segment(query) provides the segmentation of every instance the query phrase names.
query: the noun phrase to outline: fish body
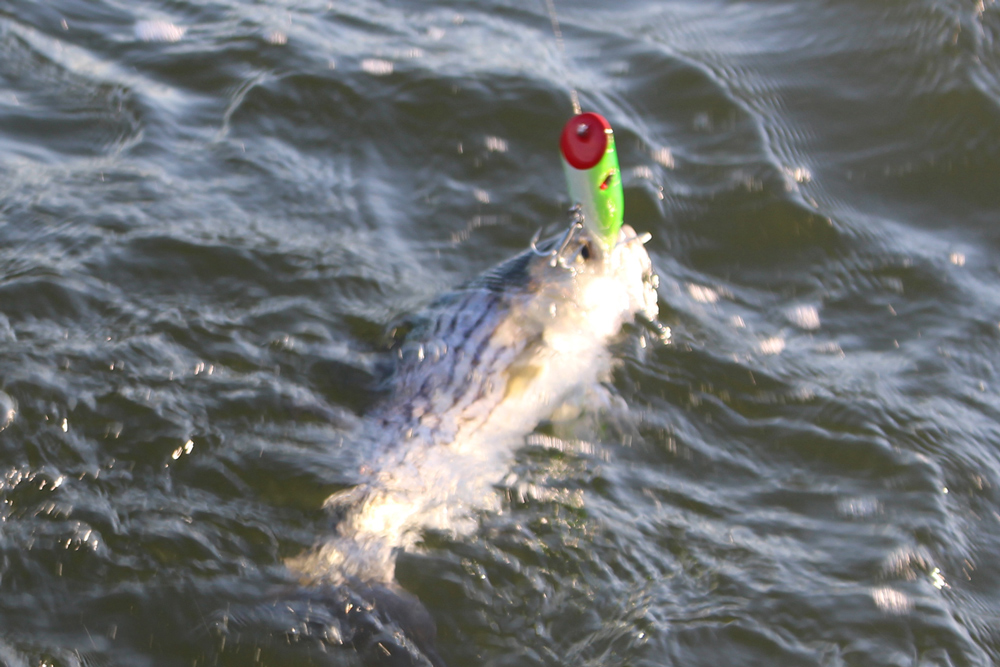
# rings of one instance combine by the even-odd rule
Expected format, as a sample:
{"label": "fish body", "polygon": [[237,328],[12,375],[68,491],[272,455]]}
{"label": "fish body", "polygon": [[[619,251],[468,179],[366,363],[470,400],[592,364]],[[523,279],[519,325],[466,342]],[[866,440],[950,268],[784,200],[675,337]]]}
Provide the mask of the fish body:
{"label": "fish body", "polygon": [[[393,349],[397,361],[389,397],[369,415],[358,441],[365,447],[364,482],[327,500],[339,518],[335,532],[308,552],[286,562],[309,592],[302,624],[327,641],[351,645],[369,665],[444,666],[434,647],[434,622],[418,600],[394,584],[394,568],[397,552],[414,548],[425,530],[436,529],[462,534],[474,529],[474,512],[498,506],[495,485],[502,480],[525,436],[575,392],[598,382],[608,374],[612,361],[607,345],[625,323],[641,317],[654,322],[657,315],[656,278],[641,238],[627,224],[621,227],[613,244],[576,222],[566,234],[532,247],[455,291],[442,296],[406,323],[405,332]],[[275,605],[275,610],[294,609],[287,600]]]}
{"label": "fish body", "polygon": [[586,228],[577,228],[567,237],[552,239],[503,263],[462,288],[441,297],[408,322],[408,330],[395,349],[397,364],[389,397],[368,418],[363,439],[371,444],[363,485],[331,497],[328,503],[341,514],[336,536],[290,564],[308,581],[338,583],[344,580],[392,583],[396,550],[413,548],[424,530],[437,529],[463,533],[473,529],[472,512],[497,506],[495,486],[503,478],[523,438],[575,391],[598,382],[612,367],[606,343],[637,315],[653,321],[657,315],[656,278],[642,241],[626,224],[611,247],[597,241]]}

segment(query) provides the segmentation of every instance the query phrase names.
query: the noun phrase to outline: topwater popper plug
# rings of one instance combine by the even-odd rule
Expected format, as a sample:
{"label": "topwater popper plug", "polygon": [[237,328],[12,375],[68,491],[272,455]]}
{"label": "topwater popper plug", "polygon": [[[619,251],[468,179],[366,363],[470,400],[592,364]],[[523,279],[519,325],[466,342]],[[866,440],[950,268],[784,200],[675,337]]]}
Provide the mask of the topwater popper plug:
{"label": "topwater popper plug", "polygon": [[584,225],[602,244],[608,252],[617,242],[619,231],[623,223],[624,200],[622,184],[613,133],[610,125],[604,117],[596,113],[588,112],[575,115],[565,125],[561,135],[560,146],[570,196],[575,205],[579,205],[583,216]]}

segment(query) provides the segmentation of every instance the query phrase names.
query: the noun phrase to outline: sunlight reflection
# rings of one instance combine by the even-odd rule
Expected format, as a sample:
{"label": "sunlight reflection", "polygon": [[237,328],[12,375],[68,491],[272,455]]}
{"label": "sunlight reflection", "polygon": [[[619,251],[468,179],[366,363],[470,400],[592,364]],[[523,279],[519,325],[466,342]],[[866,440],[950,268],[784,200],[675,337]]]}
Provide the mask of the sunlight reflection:
{"label": "sunlight reflection", "polygon": [[909,612],[913,607],[913,603],[908,596],[903,593],[887,587],[879,587],[871,590],[871,595],[873,600],[880,610],[887,614],[898,615],[903,615]]}
{"label": "sunlight reflection", "polygon": [[170,22],[161,20],[153,20],[149,21],[140,21],[135,24],[134,32],[137,39],[141,41],[148,42],[172,43],[180,41],[186,32],[186,28],[181,28]]}
{"label": "sunlight reflection", "polygon": [[13,421],[16,415],[16,405],[13,398],[4,392],[0,391],[0,431],[6,429]]}

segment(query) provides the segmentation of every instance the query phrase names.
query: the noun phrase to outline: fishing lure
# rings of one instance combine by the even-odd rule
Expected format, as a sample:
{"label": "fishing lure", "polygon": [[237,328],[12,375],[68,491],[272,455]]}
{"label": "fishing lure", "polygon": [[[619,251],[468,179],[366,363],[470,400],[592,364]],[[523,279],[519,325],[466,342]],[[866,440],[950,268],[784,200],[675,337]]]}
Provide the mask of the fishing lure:
{"label": "fishing lure", "polygon": [[624,200],[622,184],[612,128],[606,119],[597,113],[588,112],[575,114],[565,125],[560,138],[560,149],[570,197],[582,215],[584,225],[595,238],[599,239],[605,250],[610,251],[617,242],[623,222]]}

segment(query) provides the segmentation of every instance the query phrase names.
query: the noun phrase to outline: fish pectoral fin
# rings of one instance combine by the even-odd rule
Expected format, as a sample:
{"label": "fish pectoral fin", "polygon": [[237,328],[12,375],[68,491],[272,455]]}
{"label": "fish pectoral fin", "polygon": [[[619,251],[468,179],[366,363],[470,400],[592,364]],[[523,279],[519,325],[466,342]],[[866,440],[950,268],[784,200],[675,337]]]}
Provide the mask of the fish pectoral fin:
{"label": "fish pectoral fin", "polygon": [[542,341],[542,335],[537,335],[530,340],[505,371],[506,386],[504,393],[504,400],[522,395],[543,370],[539,364],[538,349]]}
{"label": "fish pectoral fin", "polygon": [[504,399],[518,396],[524,393],[533,381],[539,374],[542,369],[535,363],[528,362],[524,363],[516,363],[508,369],[506,389],[504,395]]}

